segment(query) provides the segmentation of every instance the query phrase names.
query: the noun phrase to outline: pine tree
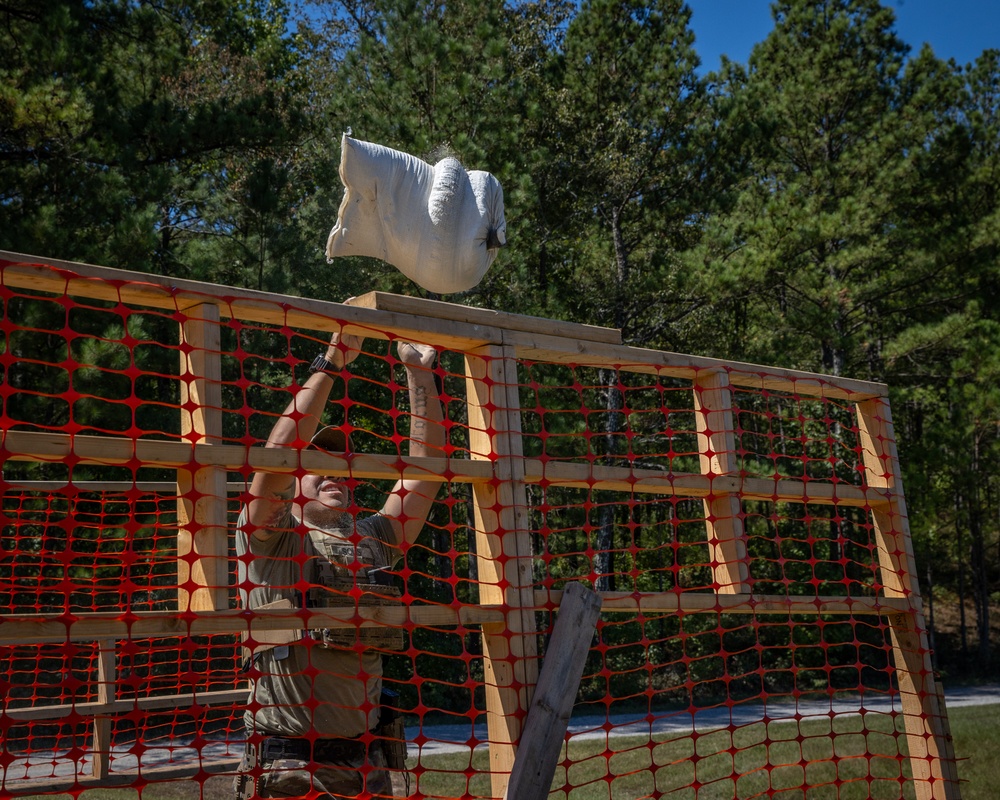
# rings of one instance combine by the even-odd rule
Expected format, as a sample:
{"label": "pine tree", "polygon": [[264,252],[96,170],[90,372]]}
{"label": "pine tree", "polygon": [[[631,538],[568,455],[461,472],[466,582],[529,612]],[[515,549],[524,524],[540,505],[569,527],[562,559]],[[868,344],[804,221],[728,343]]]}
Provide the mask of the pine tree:
{"label": "pine tree", "polygon": [[276,193],[288,184],[284,165],[290,146],[302,133],[286,82],[293,77],[294,56],[285,29],[282,3],[230,2],[191,5],[187,3],[56,2],[27,3],[18,1],[3,5],[0,44],[6,55],[0,91],[0,179],[0,247],[133,269],[260,285],[244,273],[222,272],[219,265],[250,264],[258,277],[263,236],[270,237],[292,203]]}
{"label": "pine tree", "polygon": [[747,299],[759,319],[750,356],[765,362],[875,378],[878,374],[879,308],[904,282],[893,237],[893,211],[914,184],[909,152],[921,144],[929,123],[907,103],[902,84],[907,47],[893,31],[893,13],[875,0],[794,0],[774,4],[775,29],[751,54],[747,75],[730,85],[741,113],[757,115],[752,124],[738,117],[731,123],[749,128],[756,137],[747,143],[752,167],[733,212],[722,217],[710,240],[721,243],[727,250],[705,261],[728,289]]}

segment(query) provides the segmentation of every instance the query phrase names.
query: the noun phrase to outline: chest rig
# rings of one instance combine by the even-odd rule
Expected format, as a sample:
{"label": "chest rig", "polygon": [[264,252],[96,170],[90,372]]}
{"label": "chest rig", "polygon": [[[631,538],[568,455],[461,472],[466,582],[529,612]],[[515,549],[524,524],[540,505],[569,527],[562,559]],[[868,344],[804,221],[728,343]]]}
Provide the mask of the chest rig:
{"label": "chest rig", "polygon": [[[307,607],[312,608],[333,608],[373,606],[402,606],[401,594],[388,571],[390,567],[386,545],[374,537],[364,536],[356,544],[348,539],[321,533],[312,533],[308,540],[315,552],[307,563],[307,579],[311,585],[307,595]],[[403,629],[382,626],[358,627],[309,629],[308,634],[324,647],[351,648],[360,643],[363,647],[398,651],[404,649]]]}
{"label": "chest rig", "polygon": [[[312,529],[304,541],[306,558],[302,575],[310,585],[305,597],[306,608],[333,609],[373,606],[402,606],[401,593],[393,583],[389,572],[389,547],[373,536],[364,536],[356,543],[342,536]],[[384,626],[353,626],[300,630],[261,630],[243,634],[245,666],[263,652],[277,650],[275,657],[279,660],[287,656],[287,647],[310,637],[321,647],[351,649],[360,644],[363,648],[398,651],[404,648],[403,629]],[[301,595],[296,593],[295,597],[286,597],[262,604],[250,603],[253,610],[289,610],[301,607]]]}

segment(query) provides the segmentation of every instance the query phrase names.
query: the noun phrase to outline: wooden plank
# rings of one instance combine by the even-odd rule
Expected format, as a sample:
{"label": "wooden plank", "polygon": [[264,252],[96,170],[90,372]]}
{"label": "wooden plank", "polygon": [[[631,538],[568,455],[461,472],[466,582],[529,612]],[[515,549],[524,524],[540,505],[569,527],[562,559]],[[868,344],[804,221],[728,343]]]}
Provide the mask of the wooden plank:
{"label": "wooden plank", "polygon": [[99,702],[27,707],[5,710],[5,717],[20,722],[64,719],[70,717],[82,717],[103,715],[107,720],[111,716],[125,714],[135,711],[154,711],[189,708],[194,705],[202,706],[246,704],[249,688],[139,697]]}
{"label": "wooden plank", "polygon": [[879,576],[886,596],[904,598],[910,605],[910,612],[893,615],[890,630],[893,645],[893,659],[899,688],[914,786],[918,800],[949,800],[960,797],[959,787],[955,779],[955,755],[943,712],[940,706],[922,607],[905,503],[901,487],[901,474],[888,400],[882,398],[859,403],[857,407],[859,434],[866,479],[871,486],[893,490],[892,500],[887,507],[872,509],[872,517],[880,564]]}
{"label": "wooden plank", "polygon": [[729,377],[727,372],[719,370],[699,375],[694,382],[693,398],[702,475],[709,481],[709,492],[704,499],[707,538],[713,574],[713,581],[721,594],[742,594],[748,592],[749,566],[742,517],[742,503],[740,495],[726,485],[724,480],[740,473],[737,460]]}
{"label": "wooden plank", "polygon": [[898,613],[890,617],[890,632],[907,744],[908,755],[916,799],[921,800],[960,800],[960,789],[957,777],[957,763],[946,715],[940,697],[936,679],[930,668],[930,656],[922,612]]}
{"label": "wooden plank", "polygon": [[393,480],[412,478],[424,480],[473,482],[490,481],[493,477],[492,463],[465,459],[428,458],[364,454],[337,456],[315,450],[298,451],[290,448],[247,447],[240,445],[192,444],[188,442],[145,439],[134,440],[116,437],[73,435],[58,433],[8,430],[1,432],[0,455],[5,459],[59,462],[71,458],[80,464],[127,465],[137,462],[144,465],[170,468],[217,467],[236,472],[250,471],[295,472],[300,470],[359,478]]}
{"label": "wooden plank", "polygon": [[[600,341],[550,335],[544,330],[503,330],[480,324],[328,302],[127,271],[0,250],[2,283],[9,286],[173,310],[216,300],[222,317],[331,333],[346,322],[346,332],[373,338],[384,338],[390,333],[461,351],[486,345],[506,343],[514,346],[518,357],[540,361],[609,367],[694,380],[700,370],[726,368],[732,384],[756,389],[859,401],[888,395],[884,384],[752,364],[637,348]],[[456,317],[465,312],[452,311]]]}
{"label": "wooden plank", "polygon": [[[564,462],[524,459],[524,481],[528,484],[545,484],[568,487],[703,498],[714,488],[736,493],[748,500],[849,506],[863,508],[884,507],[892,500],[892,490],[813,480],[806,481],[730,476],[710,479],[700,474],[598,465],[587,462]],[[492,463],[487,460],[452,459],[355,455],[348,459],[316,452],[304,458],[303,469],[349,475],[360,478],[394,480],[402,476],[460,483],[490,481],[493,477]],[[53,460],[54,453],[71,453],[83,463],[93,463],[99,452],[103,458],[97,463],[128,463],[134,455],[131,440],[80,436],[71,438],[64,434],[9,431],[8,458],[15,459]],[[189,444],[178,442],[160,442],[151,450],[142,445],[144,457],[157,459],[148,464],[175,468],[191,456],[197,464],[206,461],[236,471],[248,462],[256,469],[293,472],[299,468],[293,457],[260,448],[247,449],[230,445],[220,445],[210,453],[197,448],[192,456]],[[71,487],[79,491],[127,492],[136,489],[148,493],[176,494],[176,483],[163,481],[10,481],[8,486],[31,491],[57,491]],[[229,481],[226,489],[231,495],[247,491],[246,482]]]}
{"label": "wooden plank", "polygon": [[616,329],[548,319],[445,302],[385,293],[376,291],[358,297],[351,303],[367,308],[425,317],[447,320],[500,329],[536,332],[548,335],[590,342],[601,342],[617,345],[622,343],[621,331]]}
{"label": "wooden plank", "polygon": [[[137,490],[142,493],[175,495],[177,487],[176,481],[96,481],[82,480],[78,481],[64,480],[8,480],[4,482],[7,487],[6,491],[59,492],[72,488],[75,492],[114,493],[123,493]],[[230,491],[243,491],[246,484],[231,482],[227,485]]]}
{"label": "wooden plank", "polygon": [[[228,566],[227,472],[222,466],[177,469],[177,510],[178,608],[181,612],[224,609],[228,606]],[[218,307],[210,303],[187,308],[185,323],[181,324],[180,404],[182,440],[200,444],[217,445],[222,443],[221,348],[220,318]]]}
{"label": "wooden plank", "polygon": [[844,506],[862,508],[883,507],[891,501],[892,491],[887,489],[875,489],[851,485],[841,482],[836,483],[817,480],[804,481],[792,479],[780,480],[744,477],[740,479],[737,492],[743,500]]}
{"label": "wooden plank", "polygon": [[[95,778],[102,779],[107,777],[110,771],[110,758],[112,746],[112,722],[109,709],[114,705],[116,690],[116,662],[115,641],[99,641],[97,681],[97,700],[94,712],[92,746],[92,774]],[[82,704],[75,707],[77,713],[82,714],[88,713],[81,708]]]}
{"label": "wooden plank", "polygon": [[[234,776],[240,762],[239,758],[203,759],[190,764],[143,768],[138,772],[129,771],[115,772],[101,779],[83,775],[50,777],[38,779],[15,780],[3,779],[4,798],[14,798],[42,794],[48,796],[56,792],[72,793],[75,797],[80,789],[100,789],[116,787],[132,787],[190,778],[196,783],[214,775]],[[125,793],[127,798],[135,793]]]}
{"label": "wooden plank", "polygon": [[598,595],[578,582],[570,584],[562,594],[557,617],[544,659],[504,798],[516,798],[520,800],[544,800],[548,797],[587,658],[600,614],[601,601]]}
{"label": "wooden plank", "polygon": [[[657,593],[627,592],[600,592],[602,613],[656,614],[701,613],[804,615],[832,615],[885,616],[911,610],[908,600],[901,598],[873,597],[845,597],[829,596],[803,597],[751,594],[721,594],[697,592],[670,592]],[[558,606],[561,600],[561,591],[535,590],[535,608],[540,611]]]}
{"label": "wooden plank", "polygon": [[940,678],[935,674],[937,709],[939,716],[939,723],[935,727],[949,744],[949,750],[952,754],[953,758],[943,758],[940,762],[944,780],[958,788],[960,781],[957,766],[957,759],[954,755],[954,744],[947,711],[945,692]]}
{"label": "wooden plank", "polygon": [[238,288],[4,251],[0,251],[0,284],[14,288],[121,303],[128,305],[177,311],[212,302],[218,305],[221,317],[266,325],[285,326],[325,333],[340,331],[368,338],[387,338],[389,333],[459,351],[501,341],[501,331],[484,326],[345,305],[339,303]]}
{"label": "wooden plank", "polygon": [[[250,624],[254,630],[295,630],[311,627],[343,627],[384,625],[399,626],[442,627],[484,625],[501,627],[508,622],[507,608],[483,603],[477,606],[361,606],[355,614],[355,608],[292,610],[257,610],[251,620],[241,609],[187,614],[182,620],[176,612],[96,612],[67,615],[26,614],[0,616],[0,646],[27,645],[108,639],[175,637],[243,634]],[[757,595],[720,595],[692,592],[634,593],[601,593],[603,612],[657,613],[700,612],[806,614],[889,614],[912,610],[909,599],[900,597],[796,597]],[[532,589],[527,610],[543,611],[558,605],[562,594]]]}
{"label": "wooden plank", "polygon": [[510,331],[504,333],[504,342],[515,347],[517,357],[526,360],[585,366],[618,368],[623,371],[684,379],[694,381],[703,371],[723,369],[728,371],[731,385],[811,397],[857,401],[885,396],[888,390],[885,384],[831,376],[794,370],[640,348],[624,345],[618,346],[600,342],[588,342],[525,331]]}
{"label": "wooden plank", "polygon": [[472,459],[493,462],[496,481],[472,485],[476,526],[476,549],[481,603],[506,607],[505,625],[483,625],[483,648],[492,797],[502,798],[513,766],[522,724],[537,677],[537,651],[530,545],[520,432],[519,403],[516,399],[516,369],[510,348],[491,347],[466,355],[470,452]]}
{"label": "wooden plank", "polygon": [[257,609],[251,618],[241,609],[180,614],[175,611],[135,612],[100,612],[58,615],[33,614],[0,616],[0,645],[27,645],[108,639],[181,638],[198,635],[242,634],[248,630],[295,630],[307,628],[371,626],[446,627],[488,624],[502,626],[507,617],[502,609],[476,606],[413,605],[409,606],[360,606],[360,607],[293,609],[285,611]]}
{"label": "wooden plank", "polygon": [[738,495],[746,500],[834,505],[866,508],[887,505],[892,491],[817,480],[803,481],[792,479],[780,480],[733,475],[709,477],[705,475],[593,464],[589,462],[562,462],[525,459],[525,481],[530,484],[541,484],[578,488],[704,498],[711,494],[723,492]]}

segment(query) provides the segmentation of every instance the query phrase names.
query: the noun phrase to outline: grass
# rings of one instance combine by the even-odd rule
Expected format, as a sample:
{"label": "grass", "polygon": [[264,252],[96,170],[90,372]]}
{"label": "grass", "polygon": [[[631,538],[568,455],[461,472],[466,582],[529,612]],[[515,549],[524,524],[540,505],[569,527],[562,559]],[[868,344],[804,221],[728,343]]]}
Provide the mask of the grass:
{"label": "grass", "polygon": [[[610,749],[604,739],[574,739],[563,753],[551,797],[561,800],[628,800],[651,797],[673,800],[724,800],[767,796],[769,787],[777,800],[861,800],[865,798],[913,798],[912,788],[900,780],[909,774],[898,758],[897,745],[906,739],[895,734],[892,717],[870,713],[864,720],[858,715],[803,722],[779,721],[699,734],[612,738]],[[1000,748],[1000,727],[995,724],[998,706],[959,707],[948,712],[956,750],[963,800],[993,800],[996,796],[995,757]],[[418,790],[429,798],[489,797],[488,753],[482,749],[472,756],[456,754],[426,756],[414,770]],[[190,780],[151,784],[141,791],[142,800],[232,800],[231,777],[215,777],[200,785]],[[80,793],[81,800],[140,800],[135,789],[94,789]],[[69,794],[53,796],[69,800]]]}

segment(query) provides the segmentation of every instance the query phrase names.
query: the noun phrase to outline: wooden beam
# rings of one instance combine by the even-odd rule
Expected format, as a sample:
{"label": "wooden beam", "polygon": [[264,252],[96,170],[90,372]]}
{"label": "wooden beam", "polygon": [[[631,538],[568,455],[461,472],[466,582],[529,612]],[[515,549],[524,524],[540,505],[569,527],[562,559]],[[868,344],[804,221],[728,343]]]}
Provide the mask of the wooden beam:
{"label": "wooden beam", "polygon": [[[874,597],[847,597],[827,596],[803,597],[753,594],[721,594],[689,591],[683,592],[656,592],[600,592],[602,613],[684,614],[714,613],[765,615],[813,615],[886,616],[912,610],[908,600],[904,598]],[[562,594],[558,591],[535,590],[535,609],[544,611],[560,604]]]}
{"label": "wooden beam", "polygon": [[[7,491],[18,490],[37,492],[60,492],[71,488],[78,492],[111,493],[123,493],[135,490],[148,494],[175,495],[177,488],[176,481],[96,481],[84,480],[76,481],[64,480],[8,480],[4,482],[8,488]],[[229,491],[245,491],[245,484],[227,483]]]}
{"label": "wooden beam", "polygon": [[887,395],[888,387],[884,384],[767,366],[673,353],[624,345],[620,346],[599,342],[580,341],[528,331],[509,331],[504,334],[504,342],[514,347],[519,359],[582,366],[614,368],[622,371],[676,378],[693,381],[705,371],[722,369],[729,373],[730,384],[752,389],[786,393],[806,397],[842,399],[855,402]]}
{"label": "wooden beam", "polygon": [[110,760],[112,745],[112,722],[109,710],[114,705],[116,690],[116,650],[114,641],[103,640],[99,642],[97,680],[97,697],[92,736],[92,775],[98,779],[106,778],[110,771]]}
{"label": "wooden beam", "polygon": [[707,538],[714,583],[720,594],[742,594],[748,592],[749,568],[743,521],[742,501],[738,492],[727,485],[726,479],[739,474],[740,470],[737,460],[729,376],[727,372],[719,370],[699,375],[694,382],[693,397],[701,471],[709,484],[709,492],[704,499]]}
{"label": "wooden beam", "polygon": [[602,342],[615,345],[622,344],[621,330],[549,319],[444,302],[385,293],[376,291],[358,297],[351,303],[362,307],[411,315],[454,321],[497,329],[537,332],[553,336],[591,342]]}
{"label": "wooden beam", "polygon": [[[300,463],[293,451],[225,445],[191,447],[187,442],[142,440],[137,446],[130,439],[34,432],[10,431],[2,436],[6,459],[52,461],[70,454],[81,463],[128,464],[140,454],[147,465],[177,468],[186,464],[213,465],[239,472],[248,464],[256,471],[293,472],[302,469],[374,480],[397,480],[402,477],[462,483],[488,482],[494,478],[493,465],[488,459],[454,459],[403,457],[357,454],[347,458],[314,451],[304,452]],[[891,501],[893,489],[811,480],[807,482],[736,476],[717,476],[712,479],[696,473],[674,473],[658,470],[577,463],[524,459],[524,481],[528,484],[544,483],[566,487],[703,498],[715,490],[737,493],[747,500],[851,506],[862,508],[884,507]],[[49,481],[10,481],[9,486],[33,491],[62,489],[71,486],[78,490],[176,492],[176,483],[161,481]],[[247,491],[246,483],[229,481],[226,492],[236,494]]]}
{"label": "wooden beam", "polygon": [[816,480],[805,481],[746,477],[738,475],[707,475],[671,472],[660,470],[599,465],[587,462],[562,462],[525,459],[525,481],[530,484],[542,484],[575,488],[703,498],[713,494],[728,493],[748,500],[846,506],[868,508],[886,505],[891,497],[891,490],[857,486]]}
{"label": "wooden beam", "polygon": [[555,624],[544,658],[536,687],[504,798],[523,800],[544,800],[548,797],[601,609],[601,600],[597,593],[574,581],[563,591]]}
{"label": "wooden beam", "polygon": [[[372,338],[385,338],[388,334],[411,338],[462,352],[491,344],[511,344],[519,358],[585,366],[605,367],[694,380],[702,370],[727,369],[731,384],[761,390],[778,391],[810,397],[825,397],[856,401],[887,396],[887,387],[883,384],[786,369],[638,348],[596,340],[601,335],[592,330],[593,339],[551,334],[552,329],[505,331],[479,323],[327,302],[120,270],[17,253],[0,251],[0,278],[4,285],[63,295],[80,296],[174,310],[213,301],[219,305],[221,316],[272,325],[284,325],[326,333],[343,328],[345,332]],[[459,318],[468,312],[453,310],[447,313]],[[558,334],[570,330],[556,327]]]}
{"label": "wooden beam", "polygon": [[[225,467],[213,466],[177,469],[177,511],[178,607],[181,612],[222,609],[228,607],[228,536],[227,473]],[[203,304],[187,308],[185,322],[181,325],[180,372],[181,402],[181,439],[199,444],[216,445],[222,444],[221,342],[219,309],[213,304]]]}
{"label": "wooden beam", "polygon": [[374,480],[398,480],[404,478],[441,481],[484,482],[493,479],[492,463],[460,459],[408,457],[368,454],[332,455],[316,450],[299,451],[292,448],[247,447],[240,445],[196,444],[180,441],[143,439],[135,440],[116,437],[8,430],[1,432],[0,455],[3,459],[57,462],[72,458],[76,463],[110,465],[129,465],[138,462],[146,466],[193,469],[201,467],[216,467],[235,472],[269,471],[279,473],[294,473],[300,470]]}
{"label": "wooden beam", "polygon": [[[145,768],[135,771],[115,772],[103,778],[81,775],[48,777],[39,779],[14,780],[5,779],[3,783],[4,797],[16,798],[43,794],[48,796],[56,792],[76,793],[81,789],[102,789],[116,787],[125,788],[190,778],[195,784],[215,775],[231,777],[236,773],[240,762],[240,758],[221,758],[212,760],[200,760],[192,764]],[[193,793],[199,790],[192,788]]]}
{"label": "wooden beam", "polygon": [[[482,604],[459,606],[416,605],[410,606],[360,606],[356,615],[354,608],[291,610],[257,610],[251,619],[243,610],[192,613],[180,618],[176,612],[94,612],[65,615],[28,614],[0,616],[0,646],[153,637],[183,637],[197,635],[243,634],[251,626],[253,630],[295,630],[312,627],[342,627],[386,625],[399,626],[440,627],[482,625],[502,627],[509,619],[504,607]],[[705,612],[769,614],[830,614],[885,615],[913,610],[909,599],[900,597],[797,597],[754,595],[719,595],[708,593],[671,591],[659,593],[602,593],[602,612],[652,613]],[[532,591],[528,612],[544,611],[560,604],[561,592]]]}
{"label": "wooden beam", "polygon": [[492,796],[502,797],[513,767],[517,744],[537,675],[537,650],[530,541],[518,411],[516,367],[511,349],[492,347],[466,355],[470,458],[494,464],[495,481],[473,484],[477,563],[481,603],[508,608],[503,625],[483,625],[483,649]]}
{"label": "wooden beam", "polygon": [[356,607],[277,610],[257,609],[251,616],[241,609],[180,614],[175,611],[70,613],[59,615],[33,614],[0,616],[0,646],[26,644],[61,643],[72,641],[120,640],[159,637],[186,637],[198,635],[240,634],[248,631],[279,630],[296,630],[309,628],[370,626],[446,627],[488,624],[501,626],[508,617],[503,609],[474,606],[415,605],[405,606],[360,605]]}
{"label": "wooden beam", "polygon": [[0,283],[8,287],[49,293],[58,296],[83,297],[171,311],[183,311],[190,307],[211,303],[217,304],[221,318],[328,333],[341,331],[363,337],[384,339],[391,334],[457,350],[500,342],[502,332],[485,326],[346,305],[338,303],[232,287],[4,251],[0,251]]}
{"label": "wooden beam", "polygon": [[957,800],[960,796],[953,746],[940,703],[923,613],[905,503],[901,487],[901,476],[889,404],[884,398],[860,402],[857,407],[859,434],[866,479],[871,486],[892,490],[892,499],[887,507],[872,509],[873,528],[880,561],[879,577],[886,596],[904,599],[910,604],[910,611],[893,615],[890,630],[893,645],[893,657],[906,731],[909,757],[917,800]]}
{"label": "wooden beam", "polygon": [[[64,719],[70,717],[95,716],[95,725],[102,720],[110,722],[110,717],[137,711],[154,711],[189,708],[195,705],[200,706],[246,704],[248,688],[149,696],[104,701],[5,709],[5,717],[21,722]],[[95,770],[97,767],[97,757],[95,753]]]}

